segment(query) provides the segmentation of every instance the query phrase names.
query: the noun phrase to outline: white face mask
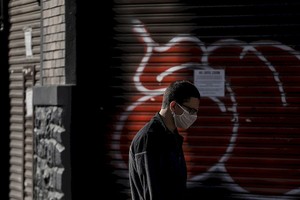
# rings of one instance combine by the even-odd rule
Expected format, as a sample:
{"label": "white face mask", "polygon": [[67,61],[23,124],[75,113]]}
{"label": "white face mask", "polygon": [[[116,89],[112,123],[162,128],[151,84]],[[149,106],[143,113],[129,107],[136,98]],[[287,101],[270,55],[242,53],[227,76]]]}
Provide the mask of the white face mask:
{"label": "white face mask", "polygon": [[178,104],[177,104],[183,111],[184,112],[180,115],[176,115],[173,111],[172,115],[173,113],[174,120],[176,127],[186,129],[190,127],[196,120],[197,118],[197,114],[193,115],[189,114],[189,112],[187,111]]}

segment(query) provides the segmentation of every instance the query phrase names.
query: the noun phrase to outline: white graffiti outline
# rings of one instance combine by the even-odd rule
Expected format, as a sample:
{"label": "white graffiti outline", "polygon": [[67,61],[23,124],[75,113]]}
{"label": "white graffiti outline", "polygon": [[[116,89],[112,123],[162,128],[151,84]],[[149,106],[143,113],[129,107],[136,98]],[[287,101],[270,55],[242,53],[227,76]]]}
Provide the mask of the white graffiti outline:
{"label": "white graffiti outline", "polygon": [[[220,40],[207,47],[196,37],[189,35],[180,35],[173,38],[164,45],[160,45],[153,40],[141,21],[137,20],[133,20],[133,31],[139,34],[146,46],[146,50],[133,78],[136,89],[145,95],[126,108],[125,112],[120,117],[120,124],[116,127],[116,131],[113,136],[116,141],[120,141],[120,134],[127,119],[131,112],[138,106],[148,100],[163,94],[165,88],[149,90],[142,85],[140,78],[153,52],[153,51],[160,52],[166,51],[179,42],[186,41],[196,43],[203,52],[203,55],[201,59],[202,63],[187,63],[172,67],[163,72],[156,77],[157,82],[161,82],[165,77],[179,70],[188,68],[191,69],[213,69],[209,65],[208,59],[211,52],[224,46],[231,46],[236,45],[243,48],[240,59],[242,59],[249,53],[254,53],[261,61],[265,63],[268,68],[272,73],[281,95],[281,101],[283,106],[287,106],[286,96],[278,73],[272,64],[256,48],[262,44],[268,44],[277,48],[287,51],[292,54],[300,60],[300,55],[293,49],[276,41],[263,41],[253,42],[249,44],[235,39],[228,39]],[[232,112],[232,120],[234,124],[232,129],[232,133],[229,144],[224,154],[215,165],[214,165],[205,172],[199,175],[192,177],[188,182],[189,187],[193,187],[194,182],[203,180],[209,177],[214,172],[222,172],[222,179],[234,184],[227,188],[233,191],[241,192],[240,196],[245,199],[268,200],[280,199],[281,200],[291,200],[296,198],[288,197],[284,197],[285,194],[300,194],[300,188],[293,189],[282,195],[276,196],[251,194],[246,190],[235,183],[226,169],[225,163],[229,158],[234,148],[238,133],[239,125],[239,116],[237,112],[237,103],[235,95],[228,82],[226,82],[226,89],[230,96],[232,107],[226,107],[217,97],[210,97],[210,99],[216,103],[222,112]],[[121,153],[117,154],[113,154],[116,159],[122,160]],[[125,162],[118,163],[118,167],[127,168]],[[241,193],[247,193],[244,195]]]}

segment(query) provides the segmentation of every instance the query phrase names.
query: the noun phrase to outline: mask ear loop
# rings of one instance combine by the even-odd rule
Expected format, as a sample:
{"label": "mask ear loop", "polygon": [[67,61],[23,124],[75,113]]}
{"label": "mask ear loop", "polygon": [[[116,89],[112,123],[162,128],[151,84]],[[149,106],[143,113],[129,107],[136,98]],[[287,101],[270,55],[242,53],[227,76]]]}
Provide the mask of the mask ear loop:
{"label": "mask ear loop", "polygon": [[189,114],[189,112],[183,108],[180,104],[177,103],[178,106],[185,112]]}

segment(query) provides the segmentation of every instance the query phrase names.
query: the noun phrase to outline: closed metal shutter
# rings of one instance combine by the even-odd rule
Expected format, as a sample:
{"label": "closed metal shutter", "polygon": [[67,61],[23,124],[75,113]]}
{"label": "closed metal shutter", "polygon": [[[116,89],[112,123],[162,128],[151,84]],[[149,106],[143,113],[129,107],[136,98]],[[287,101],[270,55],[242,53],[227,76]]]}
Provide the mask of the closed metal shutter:
{"label": "closed metal shutter", "polygon": [[[33,191],[32,185],[33,157],[33,128],[31,91],[32,87],[38,79],[39,75],[35,72],[39,71],[40,53],[40,8],[37,1],[31,0],[19,0],[17,1],[10,1],[9,6],[9,14],[11,26],[10,29],[9,43],[10,87],[10,105],[11,103],[10,131],[10,199],[32,199]],[[28,40],[29,48],[26,54],[25,45],[25,33],[28,30]],[[30,49],[32,52],[32,57],[30,54]]]}
{"label": "closed metal shutter", "polygon": [[163,91],[170,82],[179,79],[186,79],[194,81],[194,70],[225,70],[225,95],[220,97],[202,96],[197,122],[187,131],[181,131],[185,137],[184,146],[188,168],[188,199],[204,198],[229,199],[300,199],[299,181],[300,155],[300,128],[299,124],[300,114],[300,66],[299,13],[300,3],[295,1],[194,1],[190,0],[182,1],[169,0],[133,1],[120,0],[115,2],[113,9],[115,14],[113,67],[114,77],[111,87],[115,92],[116,113],[112,121],[111,132],[108,139],[109,162],[118,178],[116,182],[121,185],[122,191],[130,197],[127,166],[129,144],[139,129],[160,109]]}

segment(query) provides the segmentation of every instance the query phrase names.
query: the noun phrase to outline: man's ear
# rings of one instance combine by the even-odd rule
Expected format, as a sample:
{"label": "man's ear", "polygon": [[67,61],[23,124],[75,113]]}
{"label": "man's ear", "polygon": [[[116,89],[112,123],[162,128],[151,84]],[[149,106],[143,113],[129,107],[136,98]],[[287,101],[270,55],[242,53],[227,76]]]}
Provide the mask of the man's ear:
{"label": "man's ear", "polygon": [[174,102],[173,100],[171,103],[170,101],[169,107],[172,112],[174,112],[176,104],[175,100]]}

